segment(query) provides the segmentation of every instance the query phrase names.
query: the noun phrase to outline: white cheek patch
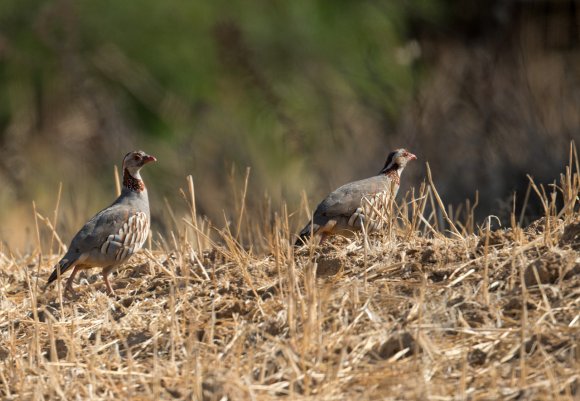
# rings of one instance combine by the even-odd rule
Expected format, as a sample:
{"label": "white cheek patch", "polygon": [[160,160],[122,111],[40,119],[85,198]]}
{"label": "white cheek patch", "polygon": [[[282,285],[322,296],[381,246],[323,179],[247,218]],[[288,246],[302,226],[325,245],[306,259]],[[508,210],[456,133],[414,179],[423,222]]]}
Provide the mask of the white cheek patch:
{"label": "white cheek patch", "polygon": [[122,262],[136,252],[141,249],[147,237],[149,230],[149,222],[145,213],[141,212],[137,212],[129,217],[128,221],[124,223],[117,233],[108,236],[106,241],[101,246],[100,250],[101,254],[114,255],[116,261]]}
{"label": "white cheek patch", "polygon": [[142,180],[141,176],[140,175],[140,171],[141,167],[126,167],[126,168],[132,177],[138,180]]}

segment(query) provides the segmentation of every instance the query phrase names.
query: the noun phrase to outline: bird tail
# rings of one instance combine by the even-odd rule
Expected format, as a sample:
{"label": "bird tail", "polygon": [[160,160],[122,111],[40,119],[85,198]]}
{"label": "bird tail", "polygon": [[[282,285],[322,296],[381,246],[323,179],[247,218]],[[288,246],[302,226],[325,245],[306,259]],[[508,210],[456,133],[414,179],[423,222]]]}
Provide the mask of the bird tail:
{"label": "bird tail", "polygon": [[303,246],[301,245],[307,244],[306,243],[313,233],[315,233],[318,231],[319,227],[318,225],[311,222],[309,222],[301,231],[294,245],[296,247]]}
{"label": "bird tail", "polygon": [[72,267],[78,259],[78,257],[71,255],[68,252],[55,266],[53,271],[50,276],[44,288],[45,291],[50,284],[58,278],[59,274],[62,275]]}

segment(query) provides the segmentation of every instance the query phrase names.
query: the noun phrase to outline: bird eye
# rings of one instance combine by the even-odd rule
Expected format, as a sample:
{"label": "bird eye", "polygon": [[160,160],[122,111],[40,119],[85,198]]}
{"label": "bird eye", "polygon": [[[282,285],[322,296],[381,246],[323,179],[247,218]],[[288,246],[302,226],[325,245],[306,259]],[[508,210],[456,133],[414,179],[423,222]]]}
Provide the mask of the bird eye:
{"label": "bird eye", "polygon": [[141,158],[141,156],[137,154],[133,156],[133,159],[136,160],[140,160]]}

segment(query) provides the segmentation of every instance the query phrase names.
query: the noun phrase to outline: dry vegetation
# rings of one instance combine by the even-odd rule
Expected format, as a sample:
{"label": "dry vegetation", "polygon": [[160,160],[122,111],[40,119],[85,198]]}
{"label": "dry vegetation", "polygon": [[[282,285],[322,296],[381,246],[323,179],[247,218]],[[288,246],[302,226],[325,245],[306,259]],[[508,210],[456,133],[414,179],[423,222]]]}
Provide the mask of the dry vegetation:
{"label": "dry vegetation", "polygon": [[[188,399],[199,400],[336,399],[393,399],[473,400],[518,399],[574,400],[580,396],[580,216],[578,212],[580,165],[572,150],[570,167],[553,187],[530,186],[530,195],[542,198],[546,217],[522,229],[514,215],[508,227],[491,231],[489,224],[474,228],[472,206],[448,214],[434,187],[428,184],[400,199],[399,219],[381,234],[351,239],[337,238],[320,246],[309,245],[296,250],[290,246],[290,219],[284,211],[258,228],[244,214],[242,189],[237,221],[219,231],[195,220],[195,203],[190,201],[191,217],[176,222],[175,236],[163,239],[155,235],[147,248],[113,278],[117,298],[108,298],[97,269],[81,277],[78,300],[63,300],[59,286],[42,293],[40,289],[59,255],[43,255],[40,249],[26,258],[0,253],[0,396],[4,399]],[[39,221],[38,242],[57,217]],[[556,198],[564,199],[564,207],[556,210]],[[194,199],[192,182],[187,199]],[[61,240],[47,235],[56,244]]]}

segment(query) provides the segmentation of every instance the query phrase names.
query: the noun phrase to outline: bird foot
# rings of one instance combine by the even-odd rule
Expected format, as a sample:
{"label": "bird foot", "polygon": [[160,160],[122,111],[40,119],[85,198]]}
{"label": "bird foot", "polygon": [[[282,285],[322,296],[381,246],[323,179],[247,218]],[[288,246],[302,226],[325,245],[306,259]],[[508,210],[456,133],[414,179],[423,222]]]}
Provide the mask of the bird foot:
{"label": "bird foot", "polygon": [[109,282],[108,280],[105,280],[106,287],[106,291],[109,296],[112,297],[116,297],[116,294]]}
{"label": "bird foot", "polygon": [[71,300],[77,300],[79,297],[78,293],[74,290],[73,290],[72,286],[66,286],[64,291],[63,296]]}

